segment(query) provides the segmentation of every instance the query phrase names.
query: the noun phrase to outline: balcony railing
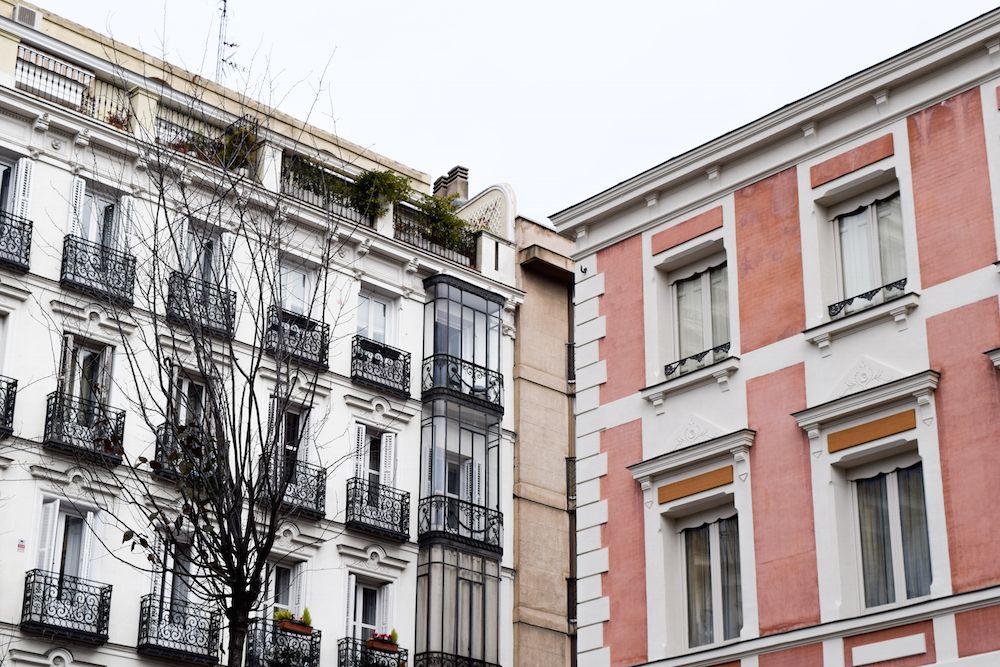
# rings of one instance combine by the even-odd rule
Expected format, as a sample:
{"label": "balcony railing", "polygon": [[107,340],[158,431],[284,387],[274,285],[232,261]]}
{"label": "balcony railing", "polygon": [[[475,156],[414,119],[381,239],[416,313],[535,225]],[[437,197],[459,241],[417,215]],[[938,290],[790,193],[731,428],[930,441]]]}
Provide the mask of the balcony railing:
{"label": "balcony railing", "polygon": [[278,485],[284,481],[283,476],[287,478],[287,485],[281,503],[293,513],[319,520],[325,516],[326,484],[327,471],[324,467],[300,461],[286,462],[279,457],[271,472],[273,484]]}
{"label": "balcony railing", "polygon": [[0,212],[0,263],[18,271],[28,271],[30,267],[30,254],[33,223],[31,221],[6,212]]}
{"label": "balcony railing", "polygon": [[665,365],[664,372],[666,380],[674,379],[730,357],[731,342],[727,342],[720,345]]}
{"label": "balcony railing", "polygon": [[21,623],[22,631],[33,634],[43,634],[48,637],[67,639],[99,645],[107,642],[112,586],[42,570],[27,571],[25,579]]}
{"label": "balcony railing", "polygon": [[0,438],[10,436],[13,431],[13,421],[18,381],[4,376],[0,376]]}
{"label": "balcony railing", "polygon": [[368,385],[404,398],[409,398],[410,376],[410,353],[356,334],[352,344],[352,381],[358,384]]}
{"label": "balcony railing", "polygon": [[167,315],[168,319],[227,338],[232,338],[234,329],[236,293],[232,290],[222,288],[212,283],[188,276],[179,271],[174,271],[170,276],[168,284]]}
{"label": "balcony railing", "polygon": [[423,652],[415,655],[414,663],[414,667],[501,667],[496,663],[492,663],[472,658],[451,654],[436,652]]}
{"label": "balcony railing", "polygon": [[362,478],[351,478],[347,484],[347,506],[345,522],[348,528],[375,534],[395,540],[404,541],[409,539],[410,494],[385,485],[372,483]]}
{"label": "balcony railing", "polygon": [[330,342],[330,326],[320,321],[283,309],[277,306],[271,306],[268,311],[268,327],[265,337],[265,350],[280,361],[293,359],[310,366],[324,370],[328,368],[328,358]]}
{"label": "balcony railing", "polygon": [[136,651],[144,655],[197,664],[210,665],[217,663],[221,623],[221,614],[218,609],[209,606],[171,600],[161,595],[150,594],[141,599],[138,636]]}
{"label": "balcony railing", "polygon": [[350,223],[362,226],[373,227],[373,220],[352,208],[344,202],[342,191],[349,185],[347,180],[300,156],[286,154],[283,158],[282,165],[281,192],[285,195],[324,210]]}
{"label": "balcony railing", "polygon": [[385,650],[368,646],[365,640],[350,638],[343,638],[338,641],[338,667],[408,667],[408,650],[401,648],[394,650]]}
{"label": "balcony railing", "polygon": [[422,390],[425,395],[440,389],[448,394],[467,399],[482,406],[503,412],[503,376],[498,372],[459,358],[443,354],[437,354],[424,359],[422,373]]}
{"label": "balcony railing", "polygon": [[177,425],[165,422],[156,428],[155,473],[168,479],[176,479],[183,476],[205,472],[212,465],[215,443],[202,426],[195,424]]}
{"label": "balcony railing", "polygon": [[69,234],[65,238],[62,260],[61,281],[63,285],[84,293],[104,298],[120,306],[132,306],[136,266],[136,259],[131,255]]}
{"label": "balcony railing", "polygon": [[275,620],[261,619],[252,623],[247,638],[246,667],[320,667],[320,653],[321,631],[313,629],[311,634],[301,634],[281,629]]}
{"label": "balcony railing", "polygon": [[156,140],[157,144],[175,152],[190,156],[236,176],[256,179],[255,169],[257,160],[258,136],[258,124],[253,120],[244,116],[224,128],[215,127],[182,112],[160,105],[155,123]]}
{"label": "balcony railing", "polygon": [[47,400],[44,440],[45,446],[88,461],[116,465],[121,462],[125,411],[112,408],[95,401],[83,399],[57,391],[48,395]]}
{"label": "balcony railing", "polygon": [[466,267],[475,267],[476,263],[478,232],[468,229],[463,229],[457,243],[446,245],[433,238],[429,233],[422,213],[418,210],[403,204],[395,204],[394,209],[394,235],[396,239]]}
{"label": "balcony railing", "polygon": [[867,309],[903,296],[907,282],[907,278],[903,278],[828,306],[829,318],[834,319]]}
{"label": "balcony railing", "polygon": [[456,498],[438,495],[421,499],[418,508],[418,534],[421,539],[428,537],[443,537],[498,553],[502,553],[503,527],[503,514],[497,510]]}

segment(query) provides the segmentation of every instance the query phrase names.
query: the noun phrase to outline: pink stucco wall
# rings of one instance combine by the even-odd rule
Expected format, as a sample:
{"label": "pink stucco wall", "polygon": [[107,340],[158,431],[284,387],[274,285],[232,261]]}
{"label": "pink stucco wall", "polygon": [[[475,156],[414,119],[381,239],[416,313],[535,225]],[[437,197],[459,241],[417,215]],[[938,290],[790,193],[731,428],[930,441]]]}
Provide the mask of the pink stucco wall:
{"label": "pink stucco wall", "polygon": [[823,667],[823,644],[810,644],[780,651],[762,654],[758,657],[758,667]]}
{"label": "pink stucco wall", "polygon": [[924,665],[930,665],[936,663],[936,648],[932,620],[896,627],[844,638],[844,667],[854,667],[853,656],[853,649],[858,646],[919,634],[925,634],[925,653],[879,662],[877,667],[918,667]]}
{"label": "pink stucco wall", "polygon": [[599,313],[606,318],[606,335],[598,343],[599,358],[606,361],[607,381],[600,386],[600,403],[605,404],[633,393],[645,386],[644,354],[642,262],[641,237],[637,235],[599,251],[596,259],[597,271],[604,275],[605,291],[599,299]]}

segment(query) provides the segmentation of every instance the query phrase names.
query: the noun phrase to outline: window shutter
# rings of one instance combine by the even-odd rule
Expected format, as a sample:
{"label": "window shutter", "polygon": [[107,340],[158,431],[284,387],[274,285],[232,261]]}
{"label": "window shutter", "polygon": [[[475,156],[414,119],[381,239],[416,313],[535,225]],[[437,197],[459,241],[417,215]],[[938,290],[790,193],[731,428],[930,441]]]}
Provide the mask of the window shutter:
{"label": "window shutter", "polygon": [[483,505],[483,468],[482,464],[477,462],[474,466],[474,472],[472,502],[478,505]]}
{"label": "window shutter", "polygon": [[382,457],[380,469],[380,484],[391,487],[395,485],[394,473],[395,467],[395,447],[396,433],[383,433],[381,440],[381,451]]}
{"label": "window shutter", "polygon": [[290,601],[293,612],[297,617],[301,617],[304,607],[304,580],[306,576],[306,563],[298,563],[292,569],[292,588],[290,597]]}
{"label": "window shutter", "polygon": [[134,197],[130,195],[124,194],[119,197],[118,226],[116,230],[116,239],[119,249],[125,252],[130,252],[134,210],[135,206],[134,201]]}
{"label": "window shutter", "polygon": [[394,624],[394,583],[388,583],[379,588],[378,595],[378,632],[389,634]]}
{"label": "window shutter", "polygon": [[281,441],[280,424],[276,417],[278,397],[274,394],[269,402],[269,410],[267,428],[265,435],[266,442],[261,444],[265,450],[265,455],[272,459],[278,456],[278,451],[281,446]]}
{"label": "window shutter", "polygon": [[470,502],[474,502],[473,492],[474,486],[474,470],[472,460],[468,460],[463,464],[464,492],[462,495],[462,499]]}
{"label": "window shutter", "polygon": [[71,379],[72,371],[71,367],[75,341],[73,334],[67,333],[63,335],[63,341],[60,354],[59,371],[57,382],[57,390],[60,392],[67,392],[71,391]]}
{"label": "window shutter", "polygon": [[102,350],[100,356],[99,374],[97,388],[99,400],[103,402],[107,402],[112,382],[112,368],[114,348],[110,346],[105,346]]}
{"label": "window shutter", "polygon": [[14,214],[23,218],[27,218],[30,211],[30,198],[33,176],[33,160],[26,157],[18,160],[15,169],[15,185],[13,210]]}
{"label": "window shutter", "polygon": [[78,237],[82,236],[82,218],[85,192],[86,188],[86,181],[80,177],[74,177],[72,194],[70,201],[70,234]]}
{"label": "window shutter", "polygon": [[355,637],[354,614],[355,599],[356,595],[356,577],[352,572],[346,571],[345,594],[346,605],[345,612],[345,636],[351,637]]}
{"label": "window shutter", "polygon": [[163,571],[161,579],[163,584],[162,595],[162,600],[169,601],[171,598],[174,581],[174,569],[175,565],[174,556],[175,543],[164,543],[163,547],[163,561],[162,563]]}
{"label": "window shutter", "polygon": [[366,426],[356,422],[354,432],[354,477],[364,477],[364,468],[367,449],[367,445]]}
{"label": "window shutter", "polygon": [[310,450],[314,447],[313,421],[311,408],[303,411],[302,417],[301,436],[299,440],[299,445],[297,453],[297,457],[300,462],[309,462],[311,454]]}
{"label": "window shutter", "polygon": [[56,499],[45,499],[42,504],[41,518],[38,539],[38,547],[36,564],[37,568],[49,571],[54,570],[54,554],[60,501]]}
{"label": "window shutter", "polygon": [[80,560],[80,577],[85,579],[90,577],[91,570],[91,563],[93,556],[95,532],[98,527],[96,513],[88,511],[85,517],[86,525],[83,533]]}

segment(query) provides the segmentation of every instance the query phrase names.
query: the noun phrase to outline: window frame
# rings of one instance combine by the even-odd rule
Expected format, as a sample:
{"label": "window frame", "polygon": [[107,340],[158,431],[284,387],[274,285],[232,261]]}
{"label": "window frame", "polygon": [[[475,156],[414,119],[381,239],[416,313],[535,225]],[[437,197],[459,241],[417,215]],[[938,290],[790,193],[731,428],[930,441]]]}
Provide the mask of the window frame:
{"label": "window frame", "polygon": [[[358,295],[358,304],[355,319],[356,323],[355,332],[365,338],[387,345],[393,345],[395,341],[395,322],[394,312],[396,305],[395,299],[382,293],[367,289],[362,289]],[[383,336],[383,340],[380,341],[372,335],[372,312],[371,305],[372,301],[385,306],[385,318]],[[367,313],[366,332],[362,334],[360,326],[361,299],[367,299],[369,303]]]}
{"label": "window frame", "polygon": [[[831,206],[826,210],[831,229],[834,257],[834,265],[837,302],[858,295],[846,293],[843,263],[844,257],[840,229],[841,219],[866,208],[870,219],[869,233],[869,268],[881,278],[881,262],[877,212],[877,204],[895,197],[899,200],[900,213],[900,225],[903,230],[903,263],[907,267],[906,278],[910,278],[909,255],[902,194],[898,181],[894,180],[873,188],[860,195]],[[881,282],[878,287],[885,285]]]}
{"label": "window frame", "polygon": [[[308,316],[313,309],[312,306],[314,294],[314,283],[315,279],[313,270],[305,264],[283,256],[279,261],[278,270],[278,304],[285,311],[299,315]],[[296,310],[291,299],[292,295],[285,277],[291,274],[296,274],[302,281],[301,310]]]}
{"label": "window frame", "polygon": [[[717,255],[684,268],[684,272],[678,271],[684,277],[675,277],[673,272],[667,276],[669,281],[672,330],[672,361],[679,361],[684,358],[681,354],[681,325],[678,284],[698,278],[701,282],[702,320],[702,346],[695,354],[713,349],[726,343],[731,343],[732,335],[729,302],[729,281],[727,260],[723,257],[721,262],[711,262],[712,259],[719,260]],[[726,277],[724,283],[726,287],[726,324],[729,332],[728,341],[714,342],[712,314],[711,275],[713,270],[726,268]],[[702,365],[708,365],[714,361],[706,355],[708,362]],[[691,266],[696,266],[696,270],[690,271]]]}

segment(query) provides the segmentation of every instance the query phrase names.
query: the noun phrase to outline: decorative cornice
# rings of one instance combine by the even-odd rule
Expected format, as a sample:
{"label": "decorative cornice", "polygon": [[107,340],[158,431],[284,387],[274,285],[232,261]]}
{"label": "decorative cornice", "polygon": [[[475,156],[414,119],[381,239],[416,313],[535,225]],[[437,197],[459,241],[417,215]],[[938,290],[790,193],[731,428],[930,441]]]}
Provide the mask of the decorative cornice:
{"label": "decorative cornice", "polygon": [[709,440],[674,451],[628,466],[634,479],[641,482],[651,481],[654,477],[681,472],[714,459],[743,452],[752,446],[756,431],[749,429],[742,429]]}
{"label": "decorative cornice", "polygon": [[391,402],[382,396],[365,397],[348,393],[344,395],[344,402],[350,407],[361,413],[361,416],[372,420],[374,415],[375,424],[380,419],[385,422],[408,423],[418,412],[409,409],[405,402],[397,400]]}
{"label": "decorative cornice", "polygon": [[388,555],[384,548],[379,545],[371,544],[364,548],[359,548],[348,544],[340,543],[336,545],[338,553],[347,564],[349,569],[364,572],[376,572],[392,578],[397,578],[403,573],[408,565],[407,561]]}
{"label": "decorative cornice", "polygon": [[728,378],[738,370],[740,361],[739,357],[732,356],[710,365],[673,379],[667,380],[642,390],[640,395],[657,409],[657,414],[661,414],[665,411],[664,402],[665,398],[671,394],[715,380],[722,391],[729,391]]}
{"label": "decorative cornice", "polygon": [[890,301],[805,330],[802,333],[807,342],[817,346],[825,357],[830,355],[832,340],[856,330],[870,326],[882,321],[894,321],[899,328],[906,328],[908,314],[919,305],[920,294],[911,292]]}
{"label": "decorative cornice", "polygon": [[990,358],[995,367],[1000,368],[1000,348],[996,348],[998,349],[991,350],[984,353]]}

